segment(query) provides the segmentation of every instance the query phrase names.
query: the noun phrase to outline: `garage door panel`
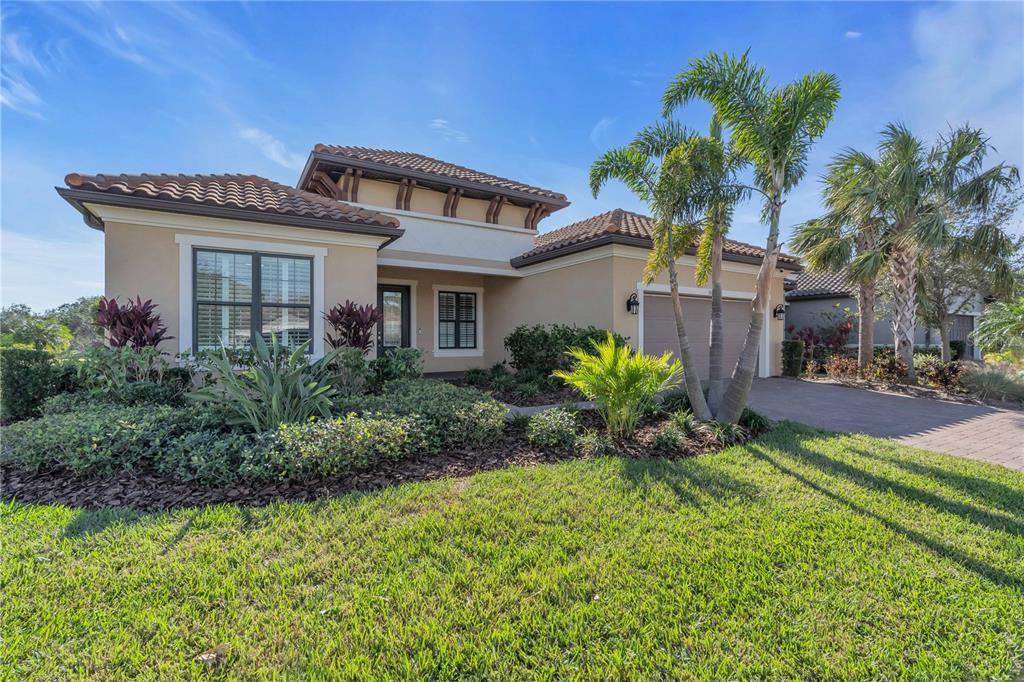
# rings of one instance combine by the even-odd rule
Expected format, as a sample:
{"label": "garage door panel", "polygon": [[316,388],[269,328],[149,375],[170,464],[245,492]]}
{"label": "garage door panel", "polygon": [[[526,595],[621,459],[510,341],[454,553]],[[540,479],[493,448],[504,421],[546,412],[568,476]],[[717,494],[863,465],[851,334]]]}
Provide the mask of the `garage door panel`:
{"label": "garage door panel", "polygon": [[[669,296],[647,294],[644,299],[643,321],[644,325],[644,352],[657,355],[669,350],[677,358],[679,350],[671,301]],[[702,378],[706,380],[709,366],[710,320],[710,299],[681,297],[684,322],[691,346],[697,371]],[[723,301],[724,365],[726,374],[730,373],[741,351],[750,320],[750,303],[745,301],[728,301]]]}

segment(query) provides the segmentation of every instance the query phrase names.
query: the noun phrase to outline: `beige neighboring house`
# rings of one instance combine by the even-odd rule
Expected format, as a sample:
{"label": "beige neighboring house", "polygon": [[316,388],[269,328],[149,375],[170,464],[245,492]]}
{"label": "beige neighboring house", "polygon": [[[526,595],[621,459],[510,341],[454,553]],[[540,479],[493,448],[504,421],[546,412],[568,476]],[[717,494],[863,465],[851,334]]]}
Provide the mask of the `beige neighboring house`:
{"label": "beige neighboring house", "polygon": [[[641,275],[651,245],[649,217],[618,209],[541,234],[538,225],[569,203],[565,195],[416,154],[364,148],[316,145],[295,188],[252,175],[68,175],[58,193],[83,214],[87,224],[105,233],[105,295],[152,298],[174,338],[166,347],[171,352],[217,347],[220,341],[243,346],[254,333],[275,333],[292,346],[310,340],[314,357],[325,352],[323,311],[346,300],[379,305],[383,319],[377,334],[377,347],[415,346],[423,351],[425,372],[450,372],[485,366],[507,359],[503,340],[517,325],[544,323],[591,325],[612,329],[649,354],[677,349],[666,277],[644,286]],[[744,338],[762,249],[728,240],[723,263],[727,362],[733,363]],[[680,283],[689,332],[697,348],[706,348],[709,331],[709,290],[695,286],[693,253],[680,258]],[[772,316],[761,345],[760,376],[779,374],[784,321]],[[769,312],[784,302],[784,273],[801,269],[796,259],[783,255],[773,276]],[[708,352],[699,350],[699,361],[705,371]]]}

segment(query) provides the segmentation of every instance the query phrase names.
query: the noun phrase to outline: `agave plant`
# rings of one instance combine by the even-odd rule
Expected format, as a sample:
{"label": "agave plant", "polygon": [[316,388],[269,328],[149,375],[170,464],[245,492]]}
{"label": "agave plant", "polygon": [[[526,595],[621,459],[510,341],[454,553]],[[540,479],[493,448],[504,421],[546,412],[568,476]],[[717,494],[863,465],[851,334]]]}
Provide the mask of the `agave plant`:
{"label": "agave plant", "polygon": [[610,332],[604,342],[593,342],[593,350],[574,348],[568,352],[576,361],[570,370],[557,370],[553,374],[579,390],[595,404],[610,433],[617,437],[632,436],[641,417],[650,408],[657,393],[678,385],[682,367],[680,362],[671,360],[671,353],[667,352],[660,357],[636,353],[627,345],[618,343]]}
{"label": "agave plant", "polygon": [[251,365],[238,372],[227,349],[222,346],[220,353],[205,358],[206,368],[214,378],[214,383],[191,394],[194,399],[222,407],[229,413],[229,423],[247,425],[257,432],[273,430],[280,424],[302,422],[313,416],[331,417],[332,399],[336,392],[332,375],[332,364],[340,350],[331,351],[312,364],[306,359],[307,342],[292,351],[281,345],[276,335],[272,335],[269,346],[259,334],[253,337]]}
{"label": "agave plant", "polygon": [[97,313],[97,323],[106,333],[109,345],[115,347],[123,347],[127,346],[138,348],[156,346],[163,341],[175,338],[167,335],[167,327],[162,322],[160,316],[154,311],[158,306],[149,299],[143,302],[139,296],[134,300],[130,299],[123,305],[118,304],[117,299],[100,298]]}

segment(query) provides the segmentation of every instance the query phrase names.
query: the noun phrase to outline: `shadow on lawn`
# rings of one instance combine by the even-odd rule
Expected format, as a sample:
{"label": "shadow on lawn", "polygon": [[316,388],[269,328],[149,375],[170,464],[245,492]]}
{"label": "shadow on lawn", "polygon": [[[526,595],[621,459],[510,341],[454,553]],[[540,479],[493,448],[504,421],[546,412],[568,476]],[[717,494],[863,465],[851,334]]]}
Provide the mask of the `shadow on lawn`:
{"label": "shadow on lawn", "polygon": [[103,508],[105,509],[91,510],[81,509],[64,529],[63,537],[70,539],[80,539],[103,532],[115,526],[130,526],[150,521],[151,514],[127,508]]}
{"label": "shadow on lawn", "polygon": [[620,476],[628,483],[647,494],[657,485],[661,484],[668,487],[680,503],[701,510],[708,503],[720,503],[724,500],[738,497],[749,501],[754,499],[758,489],[756,485],[728,475],[709,466],[703,458],[690,458],[682,460],[647,459],[622,459]]}
{"label": "shadow on lawn", "polygon": [[[962,552],[862,505],[785,465],[761,444],[751,443],[746,448],[753,456],[828,498],[846,506],[855,512],[876,521],[921,547],[957,563],[986,580],[1018,589],[1024,588],[1024,580],[1001,569]],[[1015,520],[990,514],[966,504],[945,500],[938,496],[862,470],[803,447],[797,436],[791,446],[777,445],[786,455],[790,455],[799,461],[816,467],[824,472],[842,476],[872,491],[897,495],[907,500],[924,503],[938,510],[960,515],[971,521],[995,529],[1020,534],[1020,524]]]}

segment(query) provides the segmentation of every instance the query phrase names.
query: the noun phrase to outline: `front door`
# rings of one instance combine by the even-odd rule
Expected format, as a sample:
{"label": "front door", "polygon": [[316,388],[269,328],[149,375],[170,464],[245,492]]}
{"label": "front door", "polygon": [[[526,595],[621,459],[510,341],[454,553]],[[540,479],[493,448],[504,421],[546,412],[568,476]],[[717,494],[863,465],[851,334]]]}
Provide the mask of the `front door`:
{"label": "front door", "polygon": [[378,288],[378,308],[381,320],[377,328],[377,340],[379,349],[410,347],[410,288],[406,286],[380,284]]}

